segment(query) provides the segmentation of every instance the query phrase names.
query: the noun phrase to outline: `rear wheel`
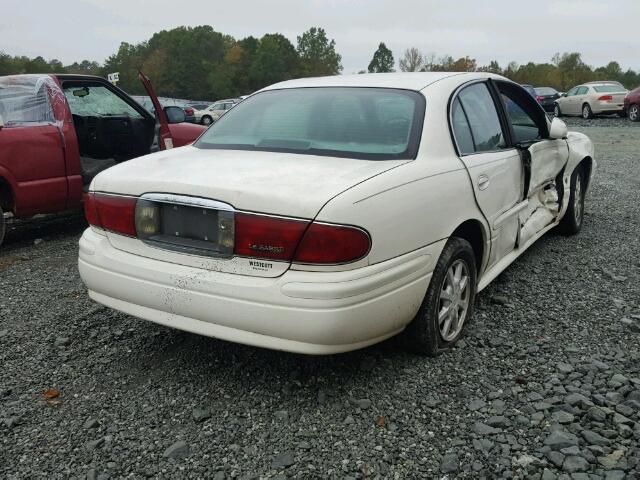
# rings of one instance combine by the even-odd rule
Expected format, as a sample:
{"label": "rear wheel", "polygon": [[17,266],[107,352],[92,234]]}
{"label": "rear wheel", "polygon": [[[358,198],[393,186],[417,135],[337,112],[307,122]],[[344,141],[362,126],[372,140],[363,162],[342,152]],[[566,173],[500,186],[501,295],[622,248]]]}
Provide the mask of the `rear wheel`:
{"label": "rear wheel", "polygon": [[207,115],[202,117],[201,121],[203,125],[209,125],[212,123],[213,123],[212,117],[211,117]]}
{"label": "rear wheel", "polygon": [[589,119],[593,117],[593,114],[590,106],[588,105],[590,104],[585,103],[582,108],[582,117],[585,119]]}
{"label": "rear wheel", "polygon": [[445,246],[435,268],[425,297],[418,313],[404,333],[405,343],[410,350],[422,355],[434,356],[452,347],[462,335],[464,327],[473,314],[476,286],[476,268],[474,252],[468,241],[455,237],[451,237]]}
{"label": "rear wheel", "polygon": [[4,217],[4,213],[2,208],[0,205],[0,247],[2,244],[5,236],[6,230],[6,221]]}
{"label": "rear wheel", "polygon": [[628,116],[629,120],[636,122],[640,121],[640,105],[636,104],[634,104],[629,106],[628,112]]}
{"label": "rear wheel", "polygon": [[559,105],[556,103],[554,106],[554,116],[557,117],[561,117],[562,115]]}
{"label": "rear wheel", "polygon": [[584,217],[584,200],[585,176],[583,168],[579,167],[574,170],[571,177],[570,188],[570,195],[568,208],[558,227],[560,232],[565,235],[573,235],[578,233],[581,229]]}

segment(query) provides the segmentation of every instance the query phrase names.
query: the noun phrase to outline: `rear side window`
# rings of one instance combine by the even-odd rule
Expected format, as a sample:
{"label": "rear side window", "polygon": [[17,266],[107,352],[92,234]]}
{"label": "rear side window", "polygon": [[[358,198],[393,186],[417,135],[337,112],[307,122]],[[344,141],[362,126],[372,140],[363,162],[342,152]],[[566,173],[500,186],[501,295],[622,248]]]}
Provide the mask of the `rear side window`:
{"label": "rear side window", "polygon": [[483,152],[492,151],[505,148],[506,142],[495,104],[486,84],[482,83],[477,83],[465,88],[459,93],[458,98],[466,116],[471,130],[475,152]]}
{"label": "rear side window", "polygon": [[457,145],[458,145],[459,153],[463,155],[474,153],[475,150],[471,130],[466,115],[463,110],[459,100],[456,98],[454,101],[452,111],[452,125]]}
{"label": "rear side window", "polygon": [[576,95],[583,95],[587,93],[588,89],[588,87],[579,87],[577,91]]}
{"label": "rear side window", "polygon": [[52,122],[54,118],[49,99],[48,91],[52,90],[52,94],[59,91],[51,78],[45,76],[26,75],[22,76],[16,76],[0,77],[0,115],[6,125],[15,124],[31,123]]}

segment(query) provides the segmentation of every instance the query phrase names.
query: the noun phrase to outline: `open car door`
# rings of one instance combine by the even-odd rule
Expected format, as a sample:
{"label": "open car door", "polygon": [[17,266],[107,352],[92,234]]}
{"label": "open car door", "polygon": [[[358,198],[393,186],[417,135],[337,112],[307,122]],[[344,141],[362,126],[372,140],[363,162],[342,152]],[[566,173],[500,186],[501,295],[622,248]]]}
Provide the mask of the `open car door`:
{"label": "open car door", "polygon": [[554,221],[560,210],[560,197],[562,190],[558,191],[556,179],[566,166],[569,155],[567,140],[550,138],[549,123],[545,112],[540,106],[524,89],[514,83],[497,80],[493,82],[496,86],[503,108],[512,143],[520,151],[524,172],[523,199],[524,207],[520,212],[520,231],[518,244],[522,245]]}
{"label": "open car door", "polygon": [[159,124],[158,137],[158,143],[160,150],[164,150],[173,148],[174,144],[167,117],[159,101],[149,78],[141,71],[138,71],[138,77],[144,87],[154,107],[156,119]]}

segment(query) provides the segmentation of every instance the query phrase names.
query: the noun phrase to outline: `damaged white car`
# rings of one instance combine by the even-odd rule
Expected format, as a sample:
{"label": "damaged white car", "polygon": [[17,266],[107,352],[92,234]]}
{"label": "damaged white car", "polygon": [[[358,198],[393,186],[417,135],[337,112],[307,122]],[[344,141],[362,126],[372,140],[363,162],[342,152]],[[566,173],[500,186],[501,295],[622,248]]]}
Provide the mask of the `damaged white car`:
{"label": "damaged white car", "polygon": [[585,195],[595,167],[592,142],[582,133],[569,133],[561,119],[550,120],[532,96],[515,83],[493,74],[432,72],[341,76],[294,80],[274,85],[248,98],[215,123],[193,145],[148,155],[108,169],[94,178],[85,206],[90,226],[80,240],[79,270],[93,300],[149,321],[229,341],[308,354],[331,354],[365,347],[404,331],[408,346],[422,354],[435,355],[456,343],[473,312],[475,295],[547,231],[555,227],[567,234],[576,234],[582,227]]}

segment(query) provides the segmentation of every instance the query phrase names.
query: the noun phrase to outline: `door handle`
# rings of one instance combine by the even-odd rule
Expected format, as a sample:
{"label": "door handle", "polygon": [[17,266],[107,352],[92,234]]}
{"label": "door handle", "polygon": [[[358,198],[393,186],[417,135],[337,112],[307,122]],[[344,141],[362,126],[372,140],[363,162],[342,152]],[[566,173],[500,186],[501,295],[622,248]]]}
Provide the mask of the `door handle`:
{"label": "door handle", "polygon": [[490,178],[485,174],[481,174],[477,179],[477,184],[479,189],[482,190],[486,189],[489,185],[490,181]]}

